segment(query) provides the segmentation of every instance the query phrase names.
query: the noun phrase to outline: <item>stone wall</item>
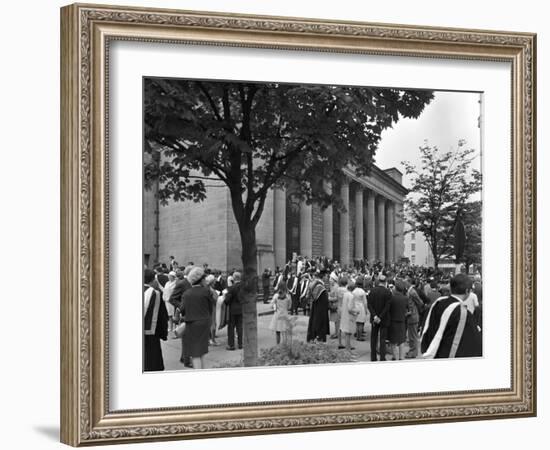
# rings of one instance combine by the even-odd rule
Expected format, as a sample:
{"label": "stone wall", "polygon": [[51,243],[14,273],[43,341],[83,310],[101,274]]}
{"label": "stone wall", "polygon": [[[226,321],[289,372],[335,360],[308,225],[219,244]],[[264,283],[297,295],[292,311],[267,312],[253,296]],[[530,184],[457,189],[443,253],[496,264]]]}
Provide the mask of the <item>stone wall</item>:
{"label": "stone wall", "polygon": [[168,262],[170,254],[174,256],[181,266],[191,261],[200,265],[207,262],[212,269],[226,266],[227,256],[226,246],[227,236],[227,218],[228,214],[227,205],[227,190],[223,187],[207,187],[207,197],[203,202],[195,203],[191,201],[177,202],[170,201],[168,205],[160,206],[159,217],[159,257],[161,262]]}

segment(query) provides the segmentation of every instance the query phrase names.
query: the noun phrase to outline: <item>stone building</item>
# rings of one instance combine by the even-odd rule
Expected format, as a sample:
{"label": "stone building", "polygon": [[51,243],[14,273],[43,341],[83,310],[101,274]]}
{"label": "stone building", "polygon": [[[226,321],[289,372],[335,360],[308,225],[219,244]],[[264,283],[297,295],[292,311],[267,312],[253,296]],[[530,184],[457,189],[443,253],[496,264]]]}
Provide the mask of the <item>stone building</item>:
{"label": "stone building", "polygon": [[[402,184],[402,173],[395,168],[383,170],[374,165],[368,177],[359,177],[352,170],[344,169],[348,181],[338,187],[326,182],[326,189],[338,189],[346,210],[340,213],[330,206],[323,211],[318,205],[309,205],[294,198],[290,189],[284,190],[278,189],[270,191],[265,203],[264,211],[256,229],[259,270],[284,265],[294,253],[311,257],[324,256],[335,259],[346,265],[357,259],[378,260],[390,262],[400,260],[404,253],[403,221],[402,216],[404,198],[408,191]],[[155,196],[155,189],[144,192],[143,207],[143,251],[146,265],[158,261],[167,262],[172,254],[181,265],[191,261],[197,264],[209,263],[209,267],[224,270],[241,267],[241,247],[238,227],[233,215],[229,191],[221,182],[209,181],[207,187],[207,199],[201,203],[185,202],[171,202],[167,205],[160,205]]]}
{"label": "stone building", "polygon": [[416,265],[429,267],[433,267],[434,261],[430,248],[423,234],[421,233],[410,230],[405,232],[404,241],[404,256],[408,259],[411,264]]}

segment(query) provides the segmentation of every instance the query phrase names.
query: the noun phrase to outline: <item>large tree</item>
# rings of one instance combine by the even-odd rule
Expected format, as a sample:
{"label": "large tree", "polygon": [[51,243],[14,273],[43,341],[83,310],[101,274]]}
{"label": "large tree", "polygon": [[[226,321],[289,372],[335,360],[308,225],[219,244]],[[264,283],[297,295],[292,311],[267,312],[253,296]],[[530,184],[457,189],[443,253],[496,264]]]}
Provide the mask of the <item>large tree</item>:
{"label": "large tree", "polygon": [[463,254],[461,260],[466,267],[467,273],[471,264],[481,264],[482,242],[482,201],[473,201],[465,204],[461,212],[461,216],[464,227],[464,231],[465,237]]}
{"label": "large tree", "polygon": [[343,179],[342,168],[351,166],[361,175],[368,173],[383,130],[391,126],[401,117],[417,117],[432,98],[433,92],[375,88],[265,83],[212,82],[193,80],[147,78],[144,83],[145,152],[162,152],[161,162],[147,164],[145,170],[146,186],[152,185],[152,180],[159,180],[158,195],[161,201],[203,200],[206,195],[205,181],[214,178],[223,181],[229,190],[233,211],[241,236],[244,277],[243,297],[244,347],[244,365],[255,365],[257,358],[256,288],[257,269],[256,226],[262,214],[269,189],[284,186],[291,182],[299,198],[325,206],[333,204],[338,208],[343,207],[337,195],[325,192],[322,182],[328,180],[337,183]]}
{"label": "large tree", "polygon": [[411,179],[411,192],[405,202],[406,220],[412,230],[418,231],[424,235],[433,256],[436,269],[442,256],[449,256],[454,254],[454,233],[457,215],[462,212],[462,220],[464,221],[464,212],[476,213],[467,204],[472,201],[472,196],[481,190],[481,172],[471,166],[475,157],[476,149],[468,148],[464,140],[460,140],[455,151],[442,152],[435,146],[429,146],[427,142],[420,147],[420,163],[419,168],[407,161],[403,162],[406,173]]}

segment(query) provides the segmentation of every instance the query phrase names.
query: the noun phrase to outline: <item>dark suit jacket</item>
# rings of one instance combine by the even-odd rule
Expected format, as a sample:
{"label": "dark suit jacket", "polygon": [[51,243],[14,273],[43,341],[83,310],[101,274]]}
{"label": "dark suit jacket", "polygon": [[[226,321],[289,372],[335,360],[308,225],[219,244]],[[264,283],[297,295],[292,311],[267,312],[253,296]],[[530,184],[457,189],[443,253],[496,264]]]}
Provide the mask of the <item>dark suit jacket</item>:
{"label": "dark suit jacket", "polygon": [[270,271],[269,273],[263,272],[262,275],[262,287],[265,288],[270,286],[271,275]]}
{"label": "dark suit jacket", "polygon": [[390,302],[392,295],[390,290],[383,286],[375,286],[369,293],[367,299],[367,305],[370,313],[371,323],[376,315],[381,319],[380,326],[383,327],[388,327],[390,323],[390,317],[389,312]]}
{"label": "dark suit jacket", "polygon": [[241,290],[242,286],[242,282],[238,282],[232,286],[227,289],[227,293],[225,297],[224,303],[226,303],[229,307],[229,313],[233,316],[238,315],[242,315],[242,303],[240,297]]}

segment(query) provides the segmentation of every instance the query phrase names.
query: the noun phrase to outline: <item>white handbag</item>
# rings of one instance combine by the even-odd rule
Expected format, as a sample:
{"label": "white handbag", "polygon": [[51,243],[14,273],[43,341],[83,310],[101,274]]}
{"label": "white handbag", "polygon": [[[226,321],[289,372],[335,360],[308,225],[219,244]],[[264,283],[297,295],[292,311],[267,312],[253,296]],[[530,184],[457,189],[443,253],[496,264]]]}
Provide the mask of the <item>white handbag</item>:
{"label": "white handbag", "polygon": [[181,338],[183,335],[184,331],[186,327],[186,322],[183,322],[179,324],[174,331],[174,336],[175,334],[176,338]]}

